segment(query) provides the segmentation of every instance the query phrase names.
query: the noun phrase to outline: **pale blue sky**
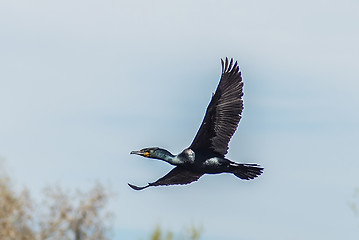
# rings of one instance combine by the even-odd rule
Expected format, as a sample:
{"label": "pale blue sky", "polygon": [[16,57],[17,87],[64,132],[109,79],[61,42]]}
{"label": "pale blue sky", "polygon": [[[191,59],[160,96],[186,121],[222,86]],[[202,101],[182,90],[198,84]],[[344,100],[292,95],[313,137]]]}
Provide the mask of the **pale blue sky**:
{"label": "pale blue sky", "polygon": [[[159,222],[165,229],[179,231],[193,223],[204,227],[203,240],[223,239],[272,240],[359,239],[359,221],[346,205],[359,183],[358,143],[359,139],[358,87],[359,37],[359,4],[357,0],[331,1],[305,0],[297,1],[113,1],[0,1],[0,155],[18,186],[26,186],[37,196],[47,184],[58,184],[67,188],[89,188],[96,180],[108,185],[119,195],[109,205],[116,215],[114,225],[117,239],[144,239]],[[231,142],[228,157],[235,161],[260,163],[265,169],[263,175],[255,180],[246,182],[227,174],[204,177],[189,186],[153,188],[138,193],[127,186],[127,182],[141,185],[161,177],[172,168],[168,164],[129,155],[130,151],[149,146],[161,146],[176,154],[190,144],[202,120],[207,105],[220,77],[220,57],[235,57],[241,66],[245,84],[245,108],[240,125]]]}

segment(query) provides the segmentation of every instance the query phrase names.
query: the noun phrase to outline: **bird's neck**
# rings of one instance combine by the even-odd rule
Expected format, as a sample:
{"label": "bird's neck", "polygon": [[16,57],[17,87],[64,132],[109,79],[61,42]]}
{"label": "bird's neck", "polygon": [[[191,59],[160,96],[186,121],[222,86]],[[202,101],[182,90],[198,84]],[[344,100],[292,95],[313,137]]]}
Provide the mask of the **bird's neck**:
{"label": "bird's neck", "polygon": [[164,155],[161,159],[173,165],[176,165],[176,156],[171,154],[166,154],[168,155]]}
{"label": "bird's neck", "polygon": [[173,165],[184,165],[193,164],[195,159],[195,155],[194,151],[188,148],[188,149],[183,150],[180,154],[176,155],[171,154],[169,151],[163,149],[159,150],[157,150],[156,155],[152,157],[158,159],[159,159],[167,162]]}
{"label": "bird's neck", "polygon": [[168,151],[163,149],[163,150],[157,152],[155,157],[154,158],[165,161],[173,165],[177,165],[181,164],[180,159],[179,160],[178,155],[174,155],[172,154]]}

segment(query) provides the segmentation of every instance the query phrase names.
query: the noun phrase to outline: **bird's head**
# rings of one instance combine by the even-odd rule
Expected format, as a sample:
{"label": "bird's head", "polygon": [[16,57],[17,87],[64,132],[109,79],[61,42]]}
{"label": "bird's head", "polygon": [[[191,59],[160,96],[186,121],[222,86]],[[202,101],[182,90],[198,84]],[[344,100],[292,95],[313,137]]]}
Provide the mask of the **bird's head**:
{"label": "bird's head", "polygon": [[158,147],[151,147],[149,148],[144,148],[138,151],[131,151],[130,154],[134,154],[142,156],[149,158],[151,158],[165,160],[169,157],[173,157],[173,155],[171,153],[164,149],[162,149]]}

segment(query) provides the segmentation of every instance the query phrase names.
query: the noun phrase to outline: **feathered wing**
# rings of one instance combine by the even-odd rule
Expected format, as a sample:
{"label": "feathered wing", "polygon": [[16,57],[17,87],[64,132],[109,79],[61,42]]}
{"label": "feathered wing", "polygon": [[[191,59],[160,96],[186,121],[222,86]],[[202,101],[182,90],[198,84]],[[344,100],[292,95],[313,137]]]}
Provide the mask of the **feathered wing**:
{"label": "feathered wing", "polygon": [[231,164],[230,165],[230,171],[228,172],[231,172],[238,177],[245,180],[249,180],[253,179],[257,177],[263,173],[263,168],[261,167],[257,164],[245,164],[233,163]]}
{"label": "feathered wing", "polygon": [[218,86],[209,104],[203,121],[190,147],[192,150],[209,151],[223,156],[227,153],[229,141],[236,130],[239,122],[241,118],[241,114],[243,109],[243,102],[242,98],[243,94],[243,84],[240,70],[236,61],[233,65],[233,59],[229,61],[226,57],[225,62],[221,59],[222,67],[222,75]]}
{"label": "feathered wing", "polygon": [[146,186],[142,187],[134,186],[136,185],[128,184],[128,185],[135,190],[141,190],[151,186],[173,185],[179,185],[188,184],[194,181],[196,181],[204,174],[202,173],[194,172],[184,168],[180,167],[176,166],[178,167],[173,168],[170,172],[163,177],[152,183],[150,183]]}

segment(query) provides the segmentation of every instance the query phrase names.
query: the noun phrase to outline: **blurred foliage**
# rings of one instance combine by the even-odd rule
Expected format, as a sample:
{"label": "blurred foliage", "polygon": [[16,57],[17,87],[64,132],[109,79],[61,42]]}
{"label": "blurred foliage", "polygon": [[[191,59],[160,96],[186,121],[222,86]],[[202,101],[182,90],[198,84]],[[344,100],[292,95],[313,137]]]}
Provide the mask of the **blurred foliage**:
{"label": "blurred foliage", "polygon": [[54,240],[109,240],[109,228],[106,221],[110,219],[110,214],[104,211],[109,195],[102,185],[98,184],[93,187],[90,191],[86,192],[77,191],[76,193],[72,193],[66,192],[59,187],[48,187],[44,193],[44,200],[40,205],[31,199],[27,190],[22,190],[19,194],[14,191],[9,177],[2,171],[0,165],[0,240],[45,240],[49,239]]}
{"label": "blurred foliage", "polygon": [[28,192],[25,190],[18,194],[13,191],[11,187],[10,179],[6,176],[0,176],[0,239],[13,240],[29,240],[36,239],[33,229],[32,207],[32,203],[30,200]]}
{"label": "blurred foliage", "polygon": [[45,199],[44,204],[47,208],[46,213],[42,215],[41,219],[39,223],[41,231],[40,234],[40,239],[51,239],[72,240],[70,239],[80,240],[84,239],[89,240],[105,240],[110,239],[108,236],[109,228],[106,227],[105,223],[110,217],[110,213],[102,213],[103,210],[107,201],[108,196],[103,186],[97,183],[89,192],[84,192],[78,191],[74,194],[64,192],[60,187],[52,188],[47,188],[45,191]]}
{"label": "blurred foliage", "polygon": [[348,204],[351,209],[356,216],[359,216],[359,188],[356,188],[354,191],[353,195],[352,200],[348,202]]}
{"label": "blurred foliage", "polygon": [[[44,191],[43,200],[40,204],[31,199],[29,192],[25,189],[19,192],[15,191],[10,178],[3,170],[2,165],[0,160],[0,240],[109,240],[111,214],[105,211],[106,204],[110,195],[101,184],[97,184],[91,190],[86,192],[80,191],[73,192],[65,191],[59,187],[47,187]],[[202,232],[202,228],[192,225],[176,237],[170,230],[164,233],[160,226],[156,227],[150,238],[152,240],[199,240]]]}
{"label": "blurred foliage", "polygon": [[[183,236],[181,235],[176,238],[174,238],[174,236],[173,232],[169,231],[168,230],[166,234],[163,234],[163,230],[162,230],[160,226],[157,226],[152,234],[151,239],[152,240],[173,240],[177,239],[182,240],[199,240],[202,232],[202,227],[200,227],[198,228],[193,225],[192,226],[186,229],[186,233],[185,236]],[[162,237],[162,235],[166,236],[164,237]]]}

